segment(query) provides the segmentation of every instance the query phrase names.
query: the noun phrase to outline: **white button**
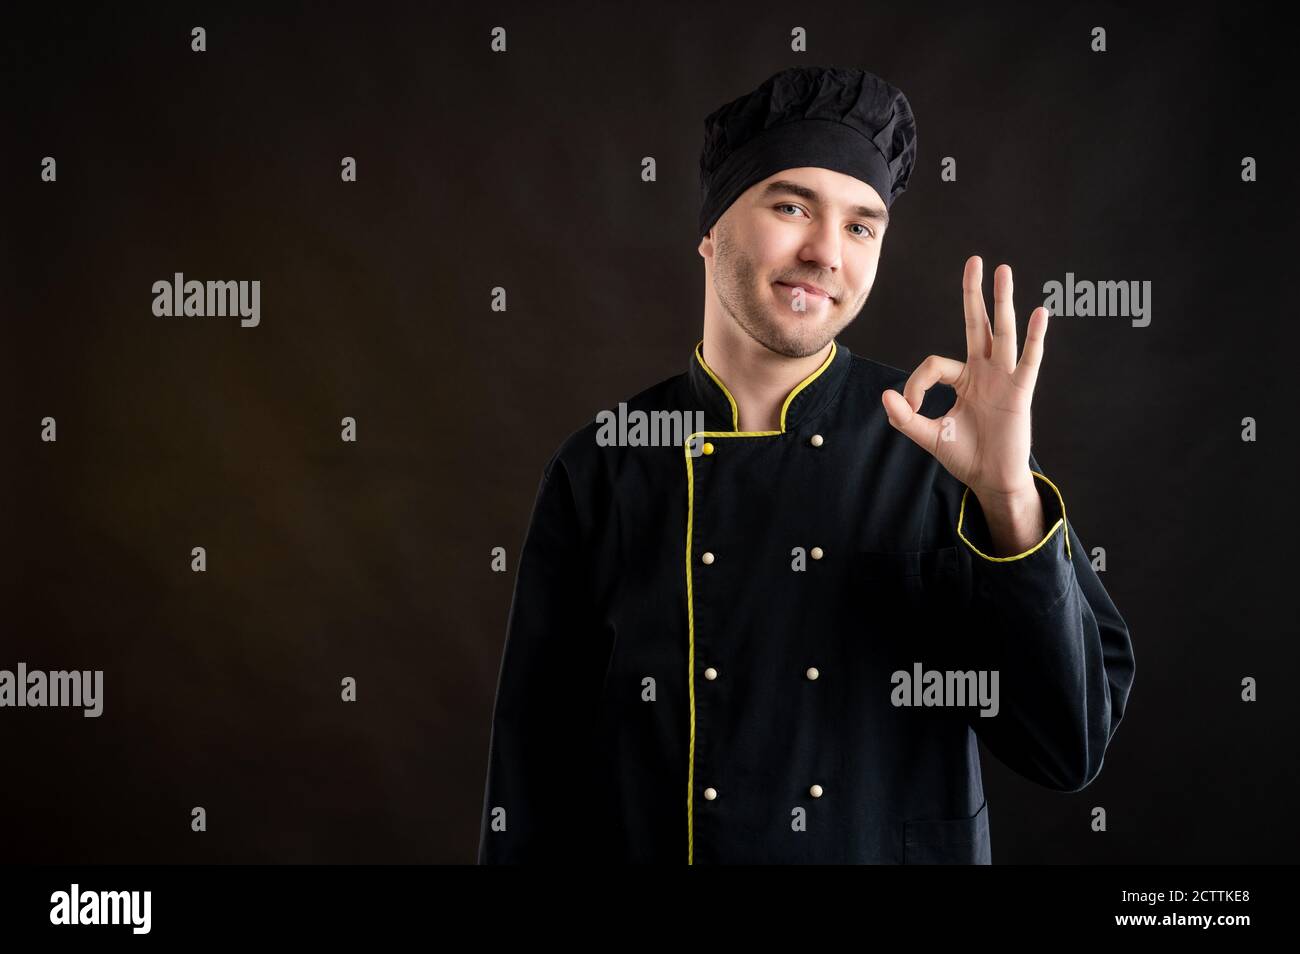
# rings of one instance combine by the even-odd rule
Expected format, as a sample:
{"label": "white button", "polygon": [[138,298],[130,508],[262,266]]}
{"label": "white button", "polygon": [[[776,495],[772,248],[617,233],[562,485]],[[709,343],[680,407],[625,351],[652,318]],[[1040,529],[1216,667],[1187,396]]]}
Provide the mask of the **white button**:
{"label": "white button", "polygon": [[812,797],[819,797],[823,794],[823,790],[820,785],[814,784],[809,790]]}
{"label": "white button", "polygon": [[711,681],[717,679],[717,671],[714,667],[710,667],[705,670],[704,675],[706,679]]}
{"label": "white button", "polygon": [[704,796],[706,800],[713,800],[717,798],[717,793],[715,789],[711,787],[704,789]]}
{"label": "white button", "polygon": [[821,560],[824,554],[823,550],[819,547],[813,547],[810,552],[810,556],[815,560]]}
{"label": "white button", "polygon": [[702,562],[706,565],[711,565],[714,561],[714,554],[711,552],[706,552],[701,556]]}
{"label": "white button", "polygon": [[810,680],[816,680],[819,676],[819,671],[816,667],[811,667],[806,670],[806,677]]}
{"label": "white button", "polygon": [[823,444],[823,437],[819,434],[814,434],[810,439],[810,444],[814,447],[821,447]]}

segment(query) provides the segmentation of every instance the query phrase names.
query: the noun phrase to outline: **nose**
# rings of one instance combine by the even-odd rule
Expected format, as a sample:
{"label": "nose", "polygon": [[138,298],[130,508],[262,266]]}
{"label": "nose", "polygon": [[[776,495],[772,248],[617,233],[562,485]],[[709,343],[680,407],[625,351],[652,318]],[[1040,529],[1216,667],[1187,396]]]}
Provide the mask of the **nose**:
{"label": "nose", "polygon": [[[824,270],[838,271],[841,266],[842,238],[838,227],[830,218],[825,218],[814,226],[806,235],[806,241],[800,252],[800,260]],[[813,281],[812,283],[827,287],[824,281]],[[833,288],[826,289],[833,292]]]}

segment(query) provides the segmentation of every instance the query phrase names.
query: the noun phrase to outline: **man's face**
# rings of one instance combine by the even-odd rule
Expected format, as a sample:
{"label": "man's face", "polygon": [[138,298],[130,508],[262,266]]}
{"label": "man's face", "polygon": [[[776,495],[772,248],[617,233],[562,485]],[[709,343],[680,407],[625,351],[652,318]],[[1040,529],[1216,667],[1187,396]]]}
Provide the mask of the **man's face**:
{"label": "man's face", "polygon": [[[748,188],[725,212],[699,246],[719,305],[750,337],[774,352],[791,357],[804,357],[819,352],[859,314],[873,285],[887,221],[888,211],[876,190],[857,178],[815,166],[785,170]],[[826,295],[796,288],[802,283],[820,288]]]}

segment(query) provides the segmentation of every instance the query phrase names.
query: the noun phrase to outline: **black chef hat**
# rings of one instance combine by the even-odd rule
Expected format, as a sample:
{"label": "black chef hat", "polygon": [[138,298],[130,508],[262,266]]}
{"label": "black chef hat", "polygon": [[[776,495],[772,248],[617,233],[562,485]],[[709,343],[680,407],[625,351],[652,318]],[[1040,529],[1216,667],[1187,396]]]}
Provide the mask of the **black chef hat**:
{"label": "black chef hat", "polygon": [[869,72],[851,68],[795,67],[778,72],[753,91],[718,108],[705,119],[705,136],[700,162],[702,202],[699,223],[701,239],[738,196],[755,183],[788,168],[819,166],[859,178],[874,188],[889,207],[906,186],[916,159],[916,126],[910,106],[903,92]]}

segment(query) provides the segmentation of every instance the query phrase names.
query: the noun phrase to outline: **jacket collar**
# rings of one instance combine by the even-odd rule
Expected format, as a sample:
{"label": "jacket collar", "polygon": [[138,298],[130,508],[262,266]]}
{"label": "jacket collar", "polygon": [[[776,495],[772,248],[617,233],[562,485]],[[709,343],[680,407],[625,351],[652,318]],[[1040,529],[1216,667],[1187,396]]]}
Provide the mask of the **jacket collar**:
{"label": "jacket collar", "polygon": [[[792,389],[783,403],[779,431],[753,433],[782,433],[813,417],[826,408],[838,392],[849,370],[852,355],[847,347],[833,341],[830,355],[819,368]],[[704,409],[706,430],[738,431],[738,409],[734,399],[722,381],[704,361],[701,340],[694,348],[687,372],[692,394]]]}

